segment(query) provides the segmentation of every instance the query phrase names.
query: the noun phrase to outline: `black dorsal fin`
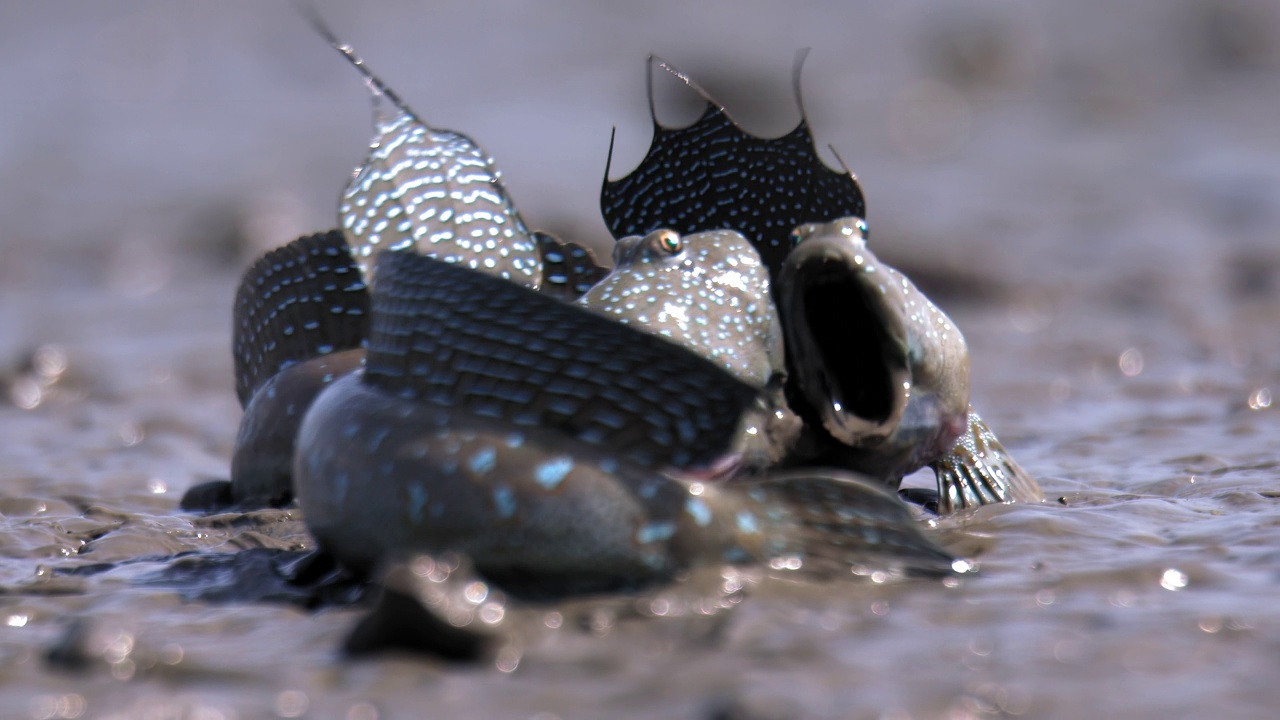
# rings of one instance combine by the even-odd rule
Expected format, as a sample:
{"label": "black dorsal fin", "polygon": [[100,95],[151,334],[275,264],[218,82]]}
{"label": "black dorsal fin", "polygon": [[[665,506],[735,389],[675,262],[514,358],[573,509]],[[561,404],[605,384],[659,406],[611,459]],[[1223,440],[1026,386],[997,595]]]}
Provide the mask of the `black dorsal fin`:
{"label": "black dorsal fin", "polygon": [[[852,216],[865,217],[865,204],[861,188],[850,170],[834,171],[819,158],[801,105],[801,120],[793,130],[777,138],[760,138],[742,129],[715,100],[683,74],[661,59],[650,57],[650,69],[655,62],[705,99],[708,107],[697,122],[685,128],[665,128],[654,117],[654,134],[647,156],[633,172],[615,181],[608,180],[608,168],[601,192],[601,207],[605,222],[615,239],[668,228],[683,234],[728,228],[741,232],[753,242],[775,277],[790,246],[788,234],[797,225]],[[799,61],[796,68],[796,100],[799,105]]]}
{"label": "black dorsal fin", "polygon": [[645,466],[703,467],[713,464],[731,446],[742,413],[754,402],[756,391],[700,357],[676,345],[547,296],[471,270],[410,253],[384,253],[378,258],[365,382],[400,396],[462,410],[519,427],[542,428],[600,447],[619,458]]}
{"label": "black dorsal fin", "polygon": [[290,365],[332,352],[360,347],[366,335],[370,300],[367,289],[341,232],[336,230],[300,238],[263,256],[246,271],[238,288],[233,314],[234,333],[233,348],[237,394],[243,407],[263,382]]}
{"label": "black dorsal fin", "polygon": [[580,297],[609,273],[609,269],[597,263],[593,251],[577,243],[560,240],[549,234],[535,231],[532,235],[537,244],[542,262],[542,280],[539,291],[570,302]]}

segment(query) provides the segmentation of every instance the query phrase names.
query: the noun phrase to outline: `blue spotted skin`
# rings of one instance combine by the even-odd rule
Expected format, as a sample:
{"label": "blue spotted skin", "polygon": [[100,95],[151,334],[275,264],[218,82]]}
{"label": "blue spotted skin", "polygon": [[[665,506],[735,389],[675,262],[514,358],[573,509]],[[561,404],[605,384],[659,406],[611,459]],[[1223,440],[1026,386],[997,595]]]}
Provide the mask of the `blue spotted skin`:
{"label": "blue spotted skin", "polygon": [[[755,392],[698,355],[586,312],[464,269],[410,254],[385,254],[379,260],[367,368],[334,381],[316,400],[301,425],[294,468],[298,499],[309,529],[321,545],[351,567],[369,569],[415,554],[451,551],[467,554],[481,573],[500,582],[530,578],[583,592],[659,583],[692,565],[763,562],[785,556],[813,569],[870,564],[930,573],[951,572],[951,557],[923,536],[897,498],[847,473],[716,484],[707,476],[738,431],[703,428],[697,437],[663,439],[654,429],[684,417],[739,415],[751,409]],[[556,343],[537,343],[543,334],[529,319],[548,316],[545,322],[601,352],[562,355]],[[580,397],[580,410],[558,420],[554,403],[506,401],[528,385],[539,395]],[[669,389],[628,382],[640,367],[655,370],[646,382],[660,381],[665,371],[701,393],[675,392],[680,401],[658,399]],[[574,380],[558,391],[534,378],[544,368],[577,367],[551,375]],[[480,304],[448,302],[462,288],[486,301]],[[601,429],[598,418],[623,417],[626,423]],[[469,333],[438,334],[436,327],[468,327]]]}
{"label": "blue spotted skin", "polygon": [[580,304],[607,317],[670,340],[714,362],[748,384],[763,388],[775,375],[785,372],[781,325],[770,295],[769,273],[750,241],[735,231],[715,231],[682,236],[671,230],[658,230],[642,237],[634,236],[618,240],[614,250],[615,268],[578,300]]}
{"label": "blue spotted skin", "polygon": [[866,245],[866,224],[859,218],[847,218],[828,223],[802,225],[792,232],[794,246],[781,270],[777,294],[786,332],[790,380],[788,401],[806,421],[807,451],[880,478],[895,488],[906,474],[928,465],[938,473],[941,511],[1010,500],[1037,501],[1043,498],[1033,479],[1020,470],[969,405],[970,362],[964,338],[954,323],[899,271],[881,262]]}

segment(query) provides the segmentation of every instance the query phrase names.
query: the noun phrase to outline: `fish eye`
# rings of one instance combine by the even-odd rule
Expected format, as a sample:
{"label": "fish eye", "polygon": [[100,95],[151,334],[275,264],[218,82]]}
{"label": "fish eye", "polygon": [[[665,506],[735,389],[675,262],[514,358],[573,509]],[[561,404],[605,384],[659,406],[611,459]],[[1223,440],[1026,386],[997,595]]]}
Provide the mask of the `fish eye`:
{"label": "fish eye", "polygon": [[857,219],[856,226],[863,239],[867,238],[869,231],[866,221],[862,219]]}
{"label": "fish eye", "polygon": [[683,248],[683,242],[680,235],[671,231],[664,231],[659,234],[657,239],[660,248],[664,251],[671,255],[675,255],[681,252]]}

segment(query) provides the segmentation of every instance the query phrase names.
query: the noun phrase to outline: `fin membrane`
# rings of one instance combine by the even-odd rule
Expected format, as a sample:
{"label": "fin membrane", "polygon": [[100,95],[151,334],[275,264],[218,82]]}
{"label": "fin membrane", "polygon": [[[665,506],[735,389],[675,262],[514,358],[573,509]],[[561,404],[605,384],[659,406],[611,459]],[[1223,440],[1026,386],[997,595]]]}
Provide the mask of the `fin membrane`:
{"label": "fin membrane", "polygon": [[598,264],[591,250],[573,242],[563,242],[546,233],[534,232],[533,237],[537,243],[542,262],[542,282],[538,290],[569,302],[574,301],[589,290],[609,273],[609,269]]}
{"label": "fin membrane", "polygon": [[731,119],[724,108],[703,93],[708,105],[698,122],[685,128],[669,129],[654,120],[654,134],[648,154],[637,168],[619,180],[609,181],[607,166],[601,194],[601,207],[606,225],[616,239],[664,228],[685,234],[722,229],[734,229],[750,239],[775,277],[790,246],[789,232],[802,223],[831,221],[845,216],[865,217],[865,201],[859,185],[850,171],[833,171],[818,157],[807,121],[803,119],[792,131],[778,138],[762,138],[746,132]]}
{"label": "fin membrane", "polygon": [[647,466],[666,465],[685,467],[711,465],[734,440],[740,415],[753,404],[757,392],[708,361],[676,345],[547,296],[489,276],[411,253],[384,253],[379,256],[365,382],[393,393],[524,426],[550,429],[618,454],[619,458]]}
{"label": "fin membrane", "polygon": [[315,30],[364,77],[373,97],[375,134],[363,164],[358,168],[340,199],[339,216],[357,261],[369,279],[377,252],[410,248],[532,287],[537,286],[539,260],[537,247],[503,185],[494,160],[468,135],[427,125],[347,44],[340,41],[314,11],[306,15]]}
{"label": "fin membrane", "polygon": [[368,291],[341,232],[337,230],[300,238],[263,256],[246,271],[238,288],[233,314],[234,333],[233,348],[237,395],[243,408],[247,405],[253,393],[261,384],[284,368],[332,352],[361,347],[367,331],[370,302]]}
{"label": "fin membrane", "polygon": [[927,537],[910,511],[895,495],[850,473],[836,470],[800,470],[773,475],[751,488],[749,494],[759,498],[762,490],[769,505],[786,508],[795,529],[784,535],[789,542],[779,555],[789,555],[801,561],[799,569],[807,574],[834,575],[864,574],[878,570],[894,571],[909,575],[948,575],[956,572],[955,558]]}
{"label": "fin membrane", "polygon": [[938,513],[943,514],[990,504],[1014,502],[1039,502],[1045,499],[1038,483],[1016,463],[984,421],[970,407],[968,431],[958,440],[954,449],[931,466],[936,473],[938,485]]}

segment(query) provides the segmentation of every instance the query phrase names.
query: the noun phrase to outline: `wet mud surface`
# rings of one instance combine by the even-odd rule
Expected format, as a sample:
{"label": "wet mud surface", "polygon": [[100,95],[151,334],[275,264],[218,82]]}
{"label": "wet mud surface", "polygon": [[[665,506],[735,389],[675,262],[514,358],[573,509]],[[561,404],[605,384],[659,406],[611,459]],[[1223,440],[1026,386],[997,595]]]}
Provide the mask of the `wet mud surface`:
{"label": "wet mud surface", "polygon": [[[442,71],[441,85],[413,69],[427,51],[399,26],[422,21],[422,10],[391,4],[372,15],[334,8],[331,19],[406,96],[459,109],[446,122],[473,133],[497,158],[530,223],[608,250],[594,207],[609,125],[620,124],[618,169],[640,158],[647,136],[641,59],[653,49],[696,74],[750,125],[781,132],[795,119],[785,83],[791,48],[813,44],[805,98],[821,141],[834,143],[867,189],[872,245],[937,300],[966,334],[974,357],[974,403],[1050,499],[1041,506],[1004,506],[938,522],[934,531],[949,549],[976,558],[982,573],[957,583],[749,582],[732,611],[705,616],[686,587],[632,602],[512,611],[519,643],[465,667],[406,655],[348,661],[338,650],[365,611],[363,586],[332,582],[320,595],[279,578],[311,543],[295,509],[201,516],[177,510],[187,487],[226,476],[239,413],[231,370],[229,315],[238,272],[256,250],[332,225],[335,196],[367,139],[367,107],[358,81],[287,13],[272,11],[253,31],[249,4],[172,16],[145,2],[110,22],[7,6],[0,28],[25,27],[33,40],[3,46],[38,63],[39,89],[6,69],[0,86],[34,99],[3,122],[0,272],[0,716],[18,718],[347,718],[456,717],[923,718],[1264,717],[1280,699],[1280,272],[1280,16],[1266,2],[1052,3],[1045,7],[973,2],[941,16],[911,4],[835,18],[809,7],[766,34],[769,9],[733,15],[743,38],[773,37],[775,53],[714,33],[716,15],[626,21],[570,4],[554,22],[502,20],[494,32],[542,37],[519,64],[557,69],[503,87],[513,113],[487,112],[472,79],[506,77],[509,54]],[[61,60],[73,74],[113,46],[101,24],[136,47],[63,84],[43,43],[84,36],[87,56]],[[194,139],[159,153],[183,123]],[[739,83],[759,74],[774,84],[752,90]],[[552,31],[576,20],[597,33]],[[177,50],[201,23],[207,38]],[[244,111],[232,124],[218,103]]]}

